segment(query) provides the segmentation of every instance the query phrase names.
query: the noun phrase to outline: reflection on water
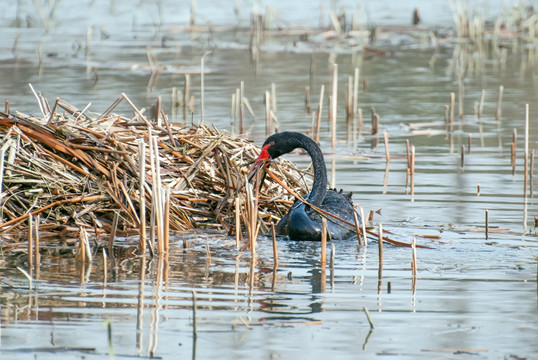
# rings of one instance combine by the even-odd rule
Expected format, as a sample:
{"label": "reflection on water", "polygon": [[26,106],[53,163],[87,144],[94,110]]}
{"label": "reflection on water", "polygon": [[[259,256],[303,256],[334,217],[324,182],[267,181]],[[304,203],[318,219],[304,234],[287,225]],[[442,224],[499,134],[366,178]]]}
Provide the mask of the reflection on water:
{"label": "reflection on water", "polygon": [[[23,245],[2,249],[0,308],[0,356],[11,359],[102,358],[109,353],[105,320],[110,320],[113,351],[117,357],[286,358],[348,358],[353,355],[395,355],[399,358],[453,358],[455,354],[488,358],[535,357],[537,327],[536,244],[534,218],[538,216],[534,194],[524,197],[523,160],[525,104],[530,103],[530,151],[536,147],[536,65],[531,48],[501,45],[496,51],[487,47],[476,51],[444,41],[439,30],[439,47],[434,46],[430,32],[379,33],[375,46],[382,52],[364,53],[353,50],[349,38],[323,42],[322,35],[268,34],[256,57],[248,50],[250,10],[241,14],[240,28],[230,21],[232,6],[199,1],[198,26],[210,18],[217,25],[212,32],[182,29],[190,15],[190,4],[143,1],[135,12],[130,2],[116,1],[103,7],[95,1],[66,17],[68,2],[38,2],[59,5],[46,31],[32,2],[0,5],[7,20],[0,43],[0,94],[9,100],[11,110],[38,114],[39,110],[27,84],[31,82],[51,103],[58,95],[82,109],[91,102],[90,110],[102,112],[124,91],[137,105],[149,109],[160,95],[174,121],[200,121],[200,57],[209,49],[213,51],[205,57],[205,121],[230,130],[231,99],[242,82],[255,117],[247,116],[245,127],[259,145],[265,137],[263,94],[275,86],[280,130],[311,131],[312,115],[305,111],[305,87],[310,86],[310,108],[316,109],[322,85],[329,89],[331,62],[338,63],[339,76],[337,145],[331,149],[326,102],[321,120],[321,144],[337,187],[353,191],[355,201],[367,212],[374,210],[372,226],[380,222],[399,239],[410,242],[413,237],[434,249],[418,249],[418,274],[415,293],[412,288],[411,249],[385,246],[382,282],[378,278],[378,245],[360,248],[352,241],[336,242],[334,267],[320,268],[318,243],[296,243],[279,240],[279,268],[274,269],[270,240],[260,239],[257,259],[235,249],[234,239],[203,233],[178,236],[167,259],[136,258],[128,241],[118,247],[115,262],[109,256],[106,275],[102,253],[95,254],[92,266],[82,277],[67,249],[43,250],[39,278],[30,283],[18,268],[28,269]],[[452,18],[445,1],[419,1],[408,11],[402,1],[395,12],[382,1],[368,4],[370,22],[378,24],[405,23],[415,5],[420,7],[426,23],[448,26]],[[344,124],[346,84],[357,68],[361,71],[358,104],[364,115],[362,132],[350,136]],[[319,8],[289,2],[274,5],[283,8],[280,15],[298,23],[318,25]],[[190,81],[189,95],[193,96],[194,116],[172,109],[171,92],[185,91],[185,79]],[[409,187],[406,139],[416,150],[412,195]],[[453,133],[446,132],[445,109],[453,92],[455,101]],[[193,289],[197,297],[197,341],[193,341]],[[371,108],[380,118],[379,133],[371,135]],[[514,129],[517,134],[515,174],[510,160]],[[303,154],[293,154],[287,157],[306,168],[307,160]],[[386,162],[383,131],[388,132],[391,160]],[[489,240],[484,239],[484,210],[489,212]],[[497,120],[499,88],[503,85],[502,116]],[[371,329],[363,308],[368,308],[375,326]],[[161,70],[152,74],[150,63]],[[356,4],[340,3],[354,10]],[[117,112],[132,111],[119,106]]]}
{"label": "reflection on water", "polygon": [[[42,279],[29,291],[28,283],[14,268],[13,258],[1,266],[6,277],[2,282],[2,353],[14,358],[25,358],[27,353],[36,353],[41,357],[78,354],[91,358],[104,356],[108,351],[104,319],[111,321],[115,355],[131,357],[153,355],[168,358],[175,355],[219,358],[223,349],[236,358],[315,354],[328,349],[338,356],[354,353],[406,354],[410,359],[426,351],[436,357],[451,357],[455,352],[466,351],[490,357],[533,354],[536,350],[534,339],[538,323],[530,314],[536,314],[536,270],[531,258],[514,262],[529,245],[508,235],[497,235],[495,243],[480,243],[474,234],[445,231],[441,242],[433,242],[435,249],[418,249],[418,277],[416,294],[412,292],[411,249],[388,246],[384,248],[384,267],[382,283],[378,278],[377,246],[362,248],[352,241],[336,242],[334,267],[321,270],[319,260],[319,243],[279,241],[279,268],[274,273],[271,240],[262,239],[256,260],[236,250],[234,239],[192,235],[177,239],[168,258],[126,258],[118,262],[117,279],[111,273],[103,279],[102,257],[97,256],[88,281],[80,283],[76,268],[66,266],[66,258],[51,258],[41,267]],[[192,289],[197,291],[197,341],[193,349]],[[391,230],[404,234],[423,230],[397,227]],[[371,331],[363,307],[369,310],[375,326]],[[310,338],[317,340],[306,349],[299,344]],[[267,341],[264,346],[258,345],[263,336]],[[496,331],[502,326],[507,332]]]}

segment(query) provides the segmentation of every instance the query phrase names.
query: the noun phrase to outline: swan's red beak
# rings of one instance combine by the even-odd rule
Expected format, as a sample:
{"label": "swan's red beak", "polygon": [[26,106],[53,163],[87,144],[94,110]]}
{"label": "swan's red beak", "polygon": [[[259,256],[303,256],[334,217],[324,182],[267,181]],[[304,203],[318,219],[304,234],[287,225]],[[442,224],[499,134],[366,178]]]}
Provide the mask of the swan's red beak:
{"label": "swan's red beak", "polygon": [[256,159],[248,175],[248,180],[250,181],[257,173],[257,172],[265,166],[269,166],[270,163],[272,159],[268,152],[268,147],[269,149],[270,144],[266,144],[262,149],[259,155]]}

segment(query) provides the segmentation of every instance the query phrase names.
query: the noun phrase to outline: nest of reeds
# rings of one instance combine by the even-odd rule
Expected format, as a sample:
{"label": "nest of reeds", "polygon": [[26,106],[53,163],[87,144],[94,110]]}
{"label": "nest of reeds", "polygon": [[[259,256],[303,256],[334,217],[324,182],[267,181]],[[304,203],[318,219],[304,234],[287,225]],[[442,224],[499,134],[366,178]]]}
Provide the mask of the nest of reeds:
{"label": "nest of reeds", "polygon": [[[144,228],[141,223],[142,213],[146,210],[148,230],[155,224],[152,209],[156,209],[155,197],[165,189],[169,191],[169,218],[168,225],[170,230],[213,229],[234,233],[236,208],[235,199],[239,197],[241,206],[245,207],[244,183],[249,166],[259,153],[259,148],[245,138],[232,136],[207,125],[186,125],[169,123],[163,111],[158,110],[158,118],[150,122],[124,95],[114,105],[125,99],[133,108],[135,116],[115,115],[108,111],[102,114],[84,113],[58,98],[51,111],[46,100],[41,101],[42,116],[38,117],[15,113],[0,113],[0,131],[2,135],[0,146],[1,202],[0,210],[2,222],[0,229],[3,238],[25,238],[28,231],[29,218],[40,216],[40,237],[75,237],[83,229],[97,237],[112,231],[124,236],[137,234]],[[275,221],[288,210],[294,199],[275,182],[267,182],[260,192],[258,218],[266,222]],[[292,163],[283,161],[274,171],[299,194],[304,194],[307,188],[304,180]]]}

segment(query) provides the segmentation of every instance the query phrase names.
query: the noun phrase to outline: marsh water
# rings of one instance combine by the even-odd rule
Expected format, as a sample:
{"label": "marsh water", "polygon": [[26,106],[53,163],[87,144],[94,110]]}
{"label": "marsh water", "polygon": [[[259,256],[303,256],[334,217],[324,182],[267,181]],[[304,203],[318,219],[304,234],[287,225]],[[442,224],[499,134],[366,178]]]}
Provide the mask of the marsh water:
{"label": "marsh water", "polygon": [[[256,258],[235,248],[235,239],[216,232],[176,234],[167,260],[118,256],[114,265],[108,258],[106,278],[102,256],[98,254],[83,279],[71,256],[43,256],[39,276],[31,284],[17,267],[27,268],[26,254],[1,253],[0,262],[0,359],[98,359],[114,354],[117,358],[311,359],[391,356],[400,359],[433,358],[538,359],[537,241],[535,223],[538,212],[533,178],[524,197],[524,157],[525,103],[530,105],[529,152],[538,145],[537,64],[527,44],[474,51],[451,41],[432,42],[432,34],[450,34],[454,25],[448,1],[417,1],[411,5],[366,1],[360,8],[365,27],[393,27],[379,32],[372,46],[381,51],[367,51],[347,37],[330,38],[320,27],[328,28],[330,2],[306,6],[300,1],[250,2],[196,2],[196,26],[188,27],[192,2],[144,1],[83,2],[76,5],[63,1],[17,1],[1,3],[0,97],[8,99],[11,111],[40,115],[40,110],[28,83],[53,103],[57,96],[82,109],[91,103],[89,111],[102,112],[123,92],[139,107],[149,109],[159,95],[172,122],[200,122],[200,61],[204,53],[205,85],[204,121],[231,132],[231,97],[242,82],[255,116],[246,116],[247,136],[260,145],[265,136],[263,95],[275,85],[280,130],[311,131],[311,116],[305,108],[305,86],[311,87],[310,106],[316,109],[322,84],[328,92],[332,62],[338,64],[339,82],[337,144],[332,150],[325,103],[320,138],[329,171],[337,187],[354,192],[353,201],[374,214],[371,225],[381,224],[398,240],[430,247],[417,250],[417,276],[414,290],[411,268],[412,252],[410,248],[384,245],[382,278],[378,272],[378,247],[374,238],[366,248],[352,240],[336,242],[328,252],[334,263],[321,270],[319,243],[278,240],[279,267],[274,270],[272,240],[260,235]],[[345,125],[345,86],[356,68],[360,69],[361,88],[358,101],[365,120],[362,133],[349,134]],[[252,10],[275,18],[255,55],[249,49],[249,23]],[[183,109],[174,109],[170,99],[173,87],[183,90],[186,72],[190,77],[195,112],[184,120]],[[415,147],[416,164],[413,195],[406,184],[407,160],[406,140]],[[490,21],[511,10],[505,2],[493,1],[479,11]],[[452,92],[456,93],[456,116],[452,133],[445,131],[444,113]],[[394,26],[409,24],[414,7],[418,5],[424,22],[419,29]],[[371,108],[380,116],[380,132],[371,135]],[[296,152],[286,157],[306,169],[309,159]],[[517,135],[515,174],[509,156],[515,128]],[[349,16],[358,9],[355,2],[336,2]],[[193,336],[193,289],[197,299],[197,338]],[[504,86],[501,117],[496,118],[500,85]],[[154,55],[159,72],[152,75],[147,53]],[[389,135],[390,163],[385,159],[384,130]],[[122,103],[114,112],[132,113],[132,109]],[[473,113],[484,94],[482,116]],[[487,209],[489,228],[487,240],[484,228]],[[134,250],[125,239],[125,254]],[[374,327],[370,326],[364,308],[369,311]],[[460,97],[464,116],[458,116]]]}

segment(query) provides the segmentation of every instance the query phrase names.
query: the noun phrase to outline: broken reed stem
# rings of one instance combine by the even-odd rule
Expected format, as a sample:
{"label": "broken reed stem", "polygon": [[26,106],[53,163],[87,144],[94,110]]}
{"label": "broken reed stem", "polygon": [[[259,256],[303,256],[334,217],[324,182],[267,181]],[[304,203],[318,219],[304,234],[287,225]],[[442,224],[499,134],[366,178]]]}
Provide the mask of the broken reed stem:
{"label": "broken reed stem", "polygon": [[383,264],[383,238],[382,234],[383,232],[382,227],[382,223],[380,223],[378,224],[379,228],[378,238],[379,252],[379,261],[378,278],[380,279],[382,278]]}
{"label": "broken reed stem", "polygon": [[501,118],[502,112],[502,107],[501,107],[503,96],[504,86],[500,84],[499,89],[498,99],[497,106],[496,115],[496,119],[498,122]]}
{"label": "broken reed stem", "polygon": [[331,132],[331,145],[332,149],[335,149],[336,143],[336,133],[337,111],[337,101],[338,79],[338,64],[333,64],[332,82],[331,105],[330,114]]}
{"label": "broken reed stem", "polygon": [[271,223],[272,237],[273,248],[274,262],[274,267],[275,269],[278,268],[278,262],[279,264],[278,257],[278,252],[276,240],[276,235],[275,226],[273,222]]}
{"label": "broken reed stem", "polygon": [[325,88],[324,84],[321,85],[320,94],[317,115],[317,121],[316,125],[315,136],[313,136],[313,138],[316,143],[319,143],[319,138],[321,122],[322,111],[323,107],[324,93]]}
{"label": "broken reed stem", "polygon": [[326,256],[327,236],[327,221],[325,217],[322,217],[322,222],[321,243],[321,268],[324,269],[326,268]]}
{"label": "broken reed stem", "polygon": [[236,244],[236,248],[239,249],[240,245],[241,232],[240,215],[240,201],[239,197],[236,197],[235,202],[235,230]]}
{"label": "broken reed stem", "polygon": [[362,246],[362,240],[360,227],[360,223],[356,211],[353,211],[355,226],[357,234],[358,242],[359,245]]}
{"label": "broken reed stem", "polygon": [[461,156],[460,167],[463,168],[464,168],[465,149],[465,145],[461,145]]}
{"label": "broken reed stem", "polygon": [[513,132],[511,148],[511,158],[512,174],[515,175],[516,169],[516,159],[517,139],[517,129],[515,128],[514,127]]}
{"label": "broken reed stem", "polygon": [[485,210],[485,239],[488,240],[489,236],[489,221],[488,210]]}
{"label": "broken reed stem", "polygon": [[144,255],[146,252],[146,215],[145,182],[146,167],[145,144],[144,139],[138,139],[139,151],[139,201],[140,223],[139,255]]}
{"label": "broken reed stem", "polygon": [[371,329],[374,329],[374,323],[367,308],[365,307],[363,307],[363,309],[367,318],[368,321]]}

